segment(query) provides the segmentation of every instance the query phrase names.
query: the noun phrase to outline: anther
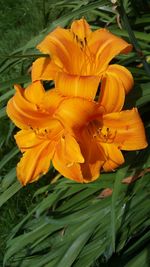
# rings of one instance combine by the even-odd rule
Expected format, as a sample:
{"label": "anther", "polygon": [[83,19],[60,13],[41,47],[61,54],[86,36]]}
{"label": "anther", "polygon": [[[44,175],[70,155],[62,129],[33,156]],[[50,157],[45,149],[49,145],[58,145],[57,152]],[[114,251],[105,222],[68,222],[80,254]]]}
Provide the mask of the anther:
{"label": "anther", "polygon": [[77,35],[75,35],[76,40],[78,43],[79,40]]}
{"label": "anther", "polygon": [[63,133],[62,138],[63,139],[65,139],[65,135]]}
{"label": "anther", "polygon": [[80,40],[80,43],[83,48],[84,44],[82,40]]}
{"label": "anther", "polygon": [[87,45],[87,38],[85,36],[84,39],[85,45]]}

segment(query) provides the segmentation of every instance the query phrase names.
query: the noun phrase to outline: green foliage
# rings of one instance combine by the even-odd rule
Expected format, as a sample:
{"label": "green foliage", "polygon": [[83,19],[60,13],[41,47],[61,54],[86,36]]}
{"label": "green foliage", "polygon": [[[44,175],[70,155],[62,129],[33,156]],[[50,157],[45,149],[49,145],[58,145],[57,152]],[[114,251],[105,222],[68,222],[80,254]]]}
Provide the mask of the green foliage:
{"label": "green foliage", "polygon": [[[98,267],[116,266],[121,267],[148,267],[150,263],[148,251],[148,242],[150,237],[149,226],[150,221],[149,212],[149,183],[150,151],[149,147],[141,152],[129,152],[125,154],[126,164],[114,173],[102,174],[100,179],[90,184],[80,184],[72,182],[64,178],[60,178],[55,184],[49,184],[50,180],[56,176],[54,170],[50,169],[49,173],[38,182],[23,188],[16,179],[15,167],[20,158],[20,154],[13,139],[16,129],[6,116],[5,110],[7,101],[14,93],[13,84],[18,83],[25,85],[30,82],[30,67],[39,52],[34,48],[45,35],[59,25],[68,27],[72,20],[83,16],[87,18],[93,29],[101,27],[106,27],[114,33],[125,38],[133,44],[134,48],[132,53],[118,56],[117,62],[129,68],[133,74],[135,81],[134,89],[128,94],[125,105],[126,109],[137,105],[145,125],[148,141],[150,137],[150,121],[149,117],[150,87],[149,65],[150,59],[150,50],[149,1],[129,1],[119,1],[115,4],[105,0],[83,0],[60,0],[56,1],[52,0],[20,1],[2,0],[0,13],[1,19],[0,31],[1,35],[0,46],[0,134],[0,205],[1,209],[0,228],[0,241],[1,245],[0,260],[0,266],[23,267],[31,266],[42,267]],[[122,180],[128,176],[139,177],[133,184],[123,184]],[[102,199],[101,191],[107,188],[113,189],[113,195]]]}

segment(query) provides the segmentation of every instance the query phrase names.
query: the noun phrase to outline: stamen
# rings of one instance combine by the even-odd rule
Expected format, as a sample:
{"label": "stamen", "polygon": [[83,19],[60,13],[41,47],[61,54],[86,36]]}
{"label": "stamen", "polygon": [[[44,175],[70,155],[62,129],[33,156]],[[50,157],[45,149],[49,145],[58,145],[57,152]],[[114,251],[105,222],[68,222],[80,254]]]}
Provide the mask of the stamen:
{"label": "stamen", "polygon": [[86,37],[85,37],[82,39],[76,34],[73,32],[72,31],[74,41],[79,45],[79,47],[81,50],[83,54],[83,59],[80,64],[81,64],[80,67],[80,75],[88,75],[94,73],[95,73],[96,65],[95,56],[90,50],[88,46],[88,42]]}
{"label": "stamen", "polygon": [[98,127],[97,123],[95,121],[95,123],[90,125],[89,132],[91,135],[92,133],[92,137],[97,139],[97,141],[105,143],[113,143],[116,137],[117,131],[118,130],[111,129],[107,127],[103,126],[104,127]]}
{"label": "stamen", "polygon": [[84,42],[86,46],[87,44],[87,39],[88,38],[84,37]]}
{"label": "stamen", "polygon": [[64,140],[65,139],[65,135],[63,133],[61,138]]}
{"label": "stamen", "polygon": [[75,37],[78,44],[79,40],[78,35],[75,35]]}

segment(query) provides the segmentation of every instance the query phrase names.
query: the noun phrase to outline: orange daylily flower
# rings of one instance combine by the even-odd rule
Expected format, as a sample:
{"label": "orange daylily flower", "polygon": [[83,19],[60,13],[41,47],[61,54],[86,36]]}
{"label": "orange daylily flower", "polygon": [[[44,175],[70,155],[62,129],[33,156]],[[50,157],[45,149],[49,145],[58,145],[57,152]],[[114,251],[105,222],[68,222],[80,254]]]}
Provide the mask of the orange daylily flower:
{"label": "orange daylily flower", "polygon": [[111,99],[100,97],[99,102],[79,97],[63,97],[56,88],[45,92],[40,80],[32,84],[25,90],[16,85],[16,95],[9,100],[7,107],[7,113],[14,122],[21,130],[15,136],[16,141],[18,146],[22,152],[23,156],[17,167],[17,176],[24,186],[29,182],[35,182],[40,176],[48,171],[51,160],[55,168],[63,175],[78,182],[90,182],[98,178],[100,170],[111,171],[124,162],[124,158],[122,154],[121,150],[132,150],[145,148],[147,145],[143,124],[136,109],[121,111],[121,100],[119,105],[115,97],[111,103]]}
{"label": "orange daylily flower", "polygon": [[[45,91],[41,83],[38,81],[27,87],[27,89],[25,90],[19,86],[15,86],[16,88],[16,94],[9,101],[7,105],[7,114],[21,130],[15,136],[16,141],[18,146],[23,154],[21,160],[17,166],[17,175],[22,184],[25,185],[29,182],[33,182],[37,180],[41,175],[46,173],[50,166],[50,161],[55,159],[55,153],[59,159],[63,156],[63,160],[65,159],[68,165],[72,161],[75,163],[81,163],[85,161],[81,153],[79,145],[70,131],[70,132],[65,129],[59,120],[55,119],[54,114],[58,106],[61,102],[63,98],[58,94],[56,90]],[[79,181],[77,174],[76,176],[77,181]]]}
{"label": "orange daylily flower", "polygon": [[[147,145],[144,128],[136,107],[131,110],[122,111],[118,110],[110,113],[103,109],[100,102],[98,103],[81,98],[71,98],[69,99],[65,99],[58,108],[55,114],[55,117],[63,122],[67,127],[72,129],[75,133],[76,139],[79,144],[84,159],[84,163],[80,164],[80,169],[82,174],[81,179],[82,182],[89,182],[95,180],[99,176],[100,168],[107,172],[115,170],[118,166],[124,163],[124,158],[121,150],[135,150],[145,148]],[[68,178],[71,168],[66,167],[65,161],[60,162],[57,158],[57,161],[54,160],[54,165],[65,177],[68,172]]]}
{"label": "orange daylily flower", "polygon": [[115,64],[109,64],[114,57],[121,53],[127,53],[131,51],[132,46],[122,39],[114,35],[105,29],[99,29],[92,32],[89,25],[84,18],[73,22],[70,29],[65,29],[58,27],[45,38],[37,47],[42,52],[51,56],[48,58],[39,58],[33,63],[32,70],[32,80],[55,80],[55,86],[62,95],[82,97],[94,100],[99,85],[101,82],[101,90],[102,94],[105,94],[105,90],[109,90],[109,96],[114,95],[122,100],[122,105],[123,107],[125,95],[133,87],[133,79],[131,74],[125,67]]}

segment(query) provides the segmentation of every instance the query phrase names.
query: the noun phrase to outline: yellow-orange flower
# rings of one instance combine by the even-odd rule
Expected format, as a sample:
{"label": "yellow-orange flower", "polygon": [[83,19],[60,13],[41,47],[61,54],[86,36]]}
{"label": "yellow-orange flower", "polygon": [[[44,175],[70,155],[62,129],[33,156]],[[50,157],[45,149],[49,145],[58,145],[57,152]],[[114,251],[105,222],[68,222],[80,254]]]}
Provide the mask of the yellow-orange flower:
{"label": "yellow-orange flower", "polygon": [[76,96],[83,97],[87,99],[94,99],[99,85],[101,82],[101,92],[105,98],[105,91],[108,90],[110,98],[116,96],[123,102],[121,104],[123,107],[125,95],[133,86],[133,79],[131,74],[125,67],[115,64],[109,64],[115,56],[121,53],[127,53],[131,51],[132,46],[122,39],[114,35],[105,29],[99,29],[92,32],[89,25],[84,18],[73,22],[70,29],[64,29],[60,27],[57,28],[46,37],[37,47],[42,52],[51,55],[47,58],[39,58],[33,63],[32,72],[32,80],[55,80],[55,86],[63,96]]}
{"label": "yellow-orange flower", "polygon": [[[68,99],[65,99],[58,108],[56,112],[55,117],[63,122],[67,127],[72,129],[75,134],[75,137],[80,147],[84,160],[83,164],[77,164],[81,171],[80,180],[82,182],[89,182],[95,180],[99,175],[101,168],[105,171],[112,171],[124,162],[124,158],[121,150],[135,150],[145,148],[147,144],[143,125],[136,107],[131,110],[121,111],[118,108],[118,111],[112,112],[112,108],[110,106],[111,113],[109,113],[109,109],[104,110],[100,103],[80,98],[72,98]],[[69,177],[72,167],[68,168],[65,161],[62,156],[62,162],[56,157],[54,161],[55,166],[64,176]]]}
{"label": "yellow-orange flower", "polygon": [[136,109],[121,111],[122,104],[115,98],[116,103],[107,98],[100,97],[99,102],[79,97],[63,97],[56,88],[45,92],[41,82],[37,81],[32,84],[25,90],[18,86],[16,86],[17,93],[8,101],[7,110],[8,115],[21,130],[15,136],[16,141],[23,155],[17,167],[17,173],[18,179],[24,184],[37,180],[40,176],[48,171],[51,159],[54,166],[61,174],[70,179],[80,182],[89,182],[95,180],[99,175],[100,169],[107,171],[113,170],[124,162],[124,158],[120,150],[130,150],[141,149],[147,146],[143,124]]}
{"label": "yellow-orange flower", "polygon": [[[38,179],[41,175],[46,173],[50,167],[50,163],[51,159],[55,160],[55,154],[61,160],[62,154],[64,159],[68,164],[73,161],[75,163],[80,163],[84,162],[83,156],[82,156],[79,145],[75,139],[71,131],[67,131],[59,120],[55,119],[54,114],[58,105],[62,102],[62,97],[58,94],[56,90],[52,90],[45,92],[44,88],[40,82],[35,82],[25,90],[16,84],[16,94],[9,101],[7,107],[7,114],[21,130],[15,136],[16,141],[18,146],[23,154],[21,160],[17,166],[17,174],[18,178],[24,186],[29,182],[33,182]],[[77,181],[79,181],[78,175],[76,177]]]}

